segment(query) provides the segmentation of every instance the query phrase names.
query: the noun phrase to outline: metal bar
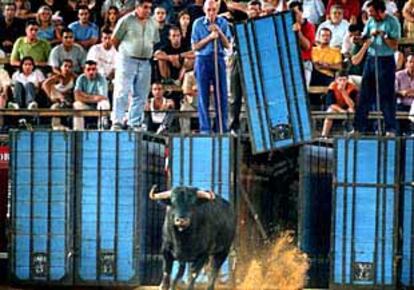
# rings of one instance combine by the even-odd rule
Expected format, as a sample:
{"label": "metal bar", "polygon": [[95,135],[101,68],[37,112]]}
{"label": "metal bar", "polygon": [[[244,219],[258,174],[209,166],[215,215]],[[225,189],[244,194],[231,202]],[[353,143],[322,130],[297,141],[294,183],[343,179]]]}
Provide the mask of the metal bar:
{"label": "metal bar", "polygon": [[97,164],[97,210],[96,239],[97,247],[96,260],[97,282],[101,280],[102,272],[101,274],[100,260],[102,252],[101,245],[101,226],[100,224],[102,219],[101,214],[101,208],[102,204],[101,195],[101,190],[102,168],[102,133],[100,132],[98,133]]}
{"label": "metal bar", "polygon": [[[380,188],[376,186],[376,196],[375,217],[375,231],[374,252],[373,256],[374,268],[374,285],[379,283],[378,282],[377,268],[378,266],[378,251],[379,245],[378,245],[380,238],[379,234],[380,230],[379,221],[380,206],[379,208],[380,202]],[[381,168],[382,162],[381,153],[381,142],[379,139],[377,142],[377,155],[376,160],[377,158],[376,175],[377,173],[376,180],[377,182],[381,182]]]}
{"label": "metal bar", "polygon": [[34,175],[33,171],[34,159],[34,154],[33,150],[34,144],[34,133],[30,133],[30,186],[30,240],[30,254],[29,252],[30,258],[30,266],[29,264],[30,270],[29,279],[33,281],[33,273],[32,269],[33,265],[33,247],[34,249],[33,240],[33,236],[34,218],[33,214],[34,208],[33,203],[34,205],[33,199],[34,195],[33,193]]}
{"label": "metal bar", "polygon": [[[119,200],[120,196],[119,185],[119,155],[123,153],[124,152],[120,152],[119,136],[118,132],[115,132],[115,145],[115,201],[115,222],[114,227],[115,225],[114,256],[114,281],[118,280],[118,250],[119,228],[119,214],[121,214],[120,210],[119,209]],[[135,207],[136,209],[136,204]]]}
{"label": "metal bar", "polygon": [[[355,263],[355,239],[356,213],[356,201],[357,187],[352,185],[351,206],[351,242],[351,277],[351,284],[354,284],[354,275],[353,270],[352,268]],[[355,182],[357,176],[358,166],[357,160],[358,152],[358,142],[359,144],[358,140],[353,140],[354,142],[354,149],[352,159],[353,159],[353,163],[352,180]]]}
{"label": "metal bar", "polygon": [[51,230],[51,221],[52,217],[51,215],[52,211],[51,206],[52,208],[51,188],[52,184],[51,180],[52,164],[52,155],[53,151],[52,144],[52,136],[53,136],[50,131],[48,134],[48,142],[47,146],[48,150],[47,149],[48,154],[47,159],[48,159],[47,164],[48,167],[47,172],[48,170],[47,177],[48,182],[47,189],[47,198],[48,202],[47,207],[47,247],[46,254],[48,266],[47,275],[47,281],[50,281],[50,272],[52,268],[51,261],[51,240],[53,236],[52,237]]}

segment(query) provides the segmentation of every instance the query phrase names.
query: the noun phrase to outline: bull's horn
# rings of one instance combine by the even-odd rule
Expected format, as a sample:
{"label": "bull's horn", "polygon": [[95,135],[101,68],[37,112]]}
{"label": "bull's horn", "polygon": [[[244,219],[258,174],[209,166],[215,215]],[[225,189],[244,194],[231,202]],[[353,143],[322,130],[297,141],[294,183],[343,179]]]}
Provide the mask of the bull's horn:
{"label": "bull's horn", "polygon": [[171,190],[166,191],[157,193],[155,193],[155,188],[156,190],[157,185],[153,185],[151,189],[149,194],[149,198],[152,200],[158,200],[169,199],[171,196]]}
{"label": "bull's horn", "polygon": [[215,193],[212,191],[206,191],[198,190],[197,193],[197,197],[200,198],[211,200],[214,200],[215,198]]}

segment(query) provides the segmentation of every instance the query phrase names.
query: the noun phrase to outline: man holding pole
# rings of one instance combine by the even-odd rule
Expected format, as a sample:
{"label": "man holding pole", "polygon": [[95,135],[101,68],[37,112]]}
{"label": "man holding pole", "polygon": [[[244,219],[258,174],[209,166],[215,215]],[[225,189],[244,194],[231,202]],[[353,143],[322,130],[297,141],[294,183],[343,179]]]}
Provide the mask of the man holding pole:
{"label": "man holding pole", "polygon": [[[384,2],[380,0],[370,0],[367,5],[367,12],[370,17],[363,31],[363,38],[367,39],[371,39],[372,43],[368,49],[368,53],[363,72],[360,97],[355,116],[355,130],[352,134],[365,131],[367,126],[367,115],[372,106],[375,102],[377,111],[383,111],[386,136],[393,137],[396,133],[396,115],[395,82],[395,71],[396,69],[394,57],[394,53],[398,46],[398,41],[401,35],[399,22],[395,17],[386,13],[386,7]],[[378,132],[381,133],[381,126],[378,122]]]}
{"label": "man holding pole", "polygon": [[211,129],[209,115],[210,85],[213,84],[216,115],[216,121],[215,132],[223,133],[228,131],[227,126],[227,96],[226,67],[224,59],[224,49],[230,47],[230,41],[231,35],[228,23],[224,18],[217,16],[218,8],[215,0],[206,0],[203,8],[206,16],[198,18],[194,23],[191,38],[192,48],[195,52],[196,56],[195,65],[195,74],[199,95],[198,111],[199,115],[200,133],[210,133]]}

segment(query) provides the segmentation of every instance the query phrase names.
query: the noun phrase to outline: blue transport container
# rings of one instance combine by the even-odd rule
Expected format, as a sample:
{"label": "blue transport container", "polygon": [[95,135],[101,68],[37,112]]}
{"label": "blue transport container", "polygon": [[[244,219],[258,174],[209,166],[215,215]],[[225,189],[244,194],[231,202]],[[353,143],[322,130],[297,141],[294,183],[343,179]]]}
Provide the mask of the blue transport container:
{"label": "blue transport container", "polygon": [[311,121],[304,77],[297,36],[292,29],[294,18],[292,12],[285,12],[236,24],[235,28],[238,52],[240,60],[242,82],[247,105],[248,121],[253,150],[256,153],[267,152],[275,149],[311,141],[312,136]]}
{"label": "blue transport container", "polygon": [[396,255],[397,249],[398,186],[400,159],[400,143],[398,139],[376,138],[368,138],[354,139],[340,138],[335,140],[335,164],[332,231],[331,264],[331,274],[330,289],[395,289],[397,281]]}
{"label": "blue transport container", "polygon": [[329,254],[330,246],[332,191],[333,169],[333,148],[325,146],[321,144],[306,145],[301,148],[300,155],[300,173],[298,209],[298,239],[300,249],[308,255],[310,262],[310,268],[308,272],[308,278],[306,286],[309,288],[327,288],[329,284]]}
{"label": "blue transport container", "polygon": [[25,131],[11,131],[10,136],[11,160],[11,186],[12,190],[11,211],[11,238],[9,251],[10,271],[11,278],[14,283],[24,284],[71,285],[73,274],[73,208],[74,184],[73,180],[74,142],[73,135],[69,133],[40,131],[33,132]]}

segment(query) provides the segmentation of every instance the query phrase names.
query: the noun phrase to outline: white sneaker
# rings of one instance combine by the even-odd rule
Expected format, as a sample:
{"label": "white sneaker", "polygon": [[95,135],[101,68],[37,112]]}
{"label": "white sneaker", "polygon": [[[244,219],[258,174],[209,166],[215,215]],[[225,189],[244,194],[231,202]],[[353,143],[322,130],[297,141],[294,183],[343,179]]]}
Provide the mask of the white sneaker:
{"label": "white sneaker", "polygon": [[30,110],[37,109],[38,107],[38,106],[37,102],[33,101],[30,103],[29,102],[27,109]]}
{"label": "white sneaker", "polygon": [[57,126],[52,126],[52,130],[57,131],[68,131],[71,129],[66,126],[62,125],[55,125]]}
{"label": "white sneaker", "polygon": [[8,109],[20,109],[19,105],[18,104],[13,102],[9,102],[7,106]]}

